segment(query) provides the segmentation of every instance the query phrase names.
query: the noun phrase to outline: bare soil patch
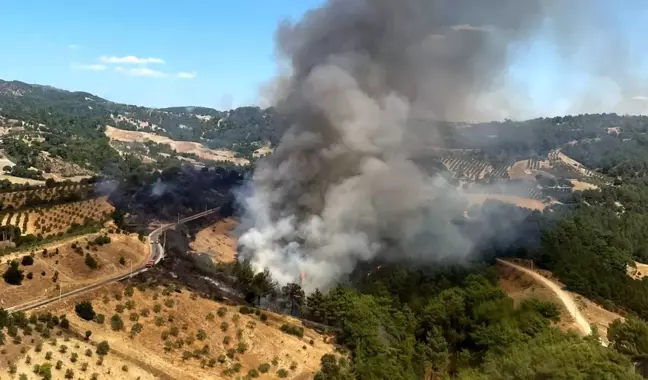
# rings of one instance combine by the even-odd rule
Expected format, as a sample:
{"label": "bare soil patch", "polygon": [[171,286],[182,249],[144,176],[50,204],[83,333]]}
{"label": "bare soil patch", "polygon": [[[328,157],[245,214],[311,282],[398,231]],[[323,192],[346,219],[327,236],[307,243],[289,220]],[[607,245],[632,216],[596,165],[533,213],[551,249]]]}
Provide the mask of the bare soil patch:
{"label": "bare soil patch", "polygon": [[170,145],[172,149],[176,150],[179,153],[192,153],[203,159],[218,161],[226,161],[234,163],[238,165],[244,165],[250,162],[243,158],[236,158],[234,152],[224,149],[215,150],[210,149],[199,143],[194,142],[180,141],[173,140],[167,137],[147,132],[122,130],[110,126],[106,126],[106,136],[113,140],[129,142],[134,141],[144,141],[149,140],[158,143]]}
{"label": "bare soil patch", "polygon": [[574,186],[573,191],[594,190],[598,189],[598,186],[585,182],[577,180],[571,180],[571,182]]}
{"label": "bare soil patch", "polygon": [[635,261],[635,267],[628,267],[627,270],[627,274],[634,279],[639,280],[640,280],[645,277],[648,276],[648,264],[645,264],[638,262]]}
{"label": "bare soil patch", "polygon": [[214,262],[229,263],[235,261],[237,244],[236,239],[233,233],[235,229],[238,225],[238,221],[233,218],[226,218],[216,222],[216,223],[200,230],[196,235],[195,239],[190,245],[191,249],[200,253],[205,253],[211,256]]}
{"label": "bare soil patch", "polygon": [[466,198],[469,200],[470,204],[483,204],[487,200],[495,200],[507,203],[518,205],[518,206],[540,211],[547,207],[550,204],[548,204],[536,199],[526,198],[518,196],[511,195],[489,194],[469,194],[465,194]]}

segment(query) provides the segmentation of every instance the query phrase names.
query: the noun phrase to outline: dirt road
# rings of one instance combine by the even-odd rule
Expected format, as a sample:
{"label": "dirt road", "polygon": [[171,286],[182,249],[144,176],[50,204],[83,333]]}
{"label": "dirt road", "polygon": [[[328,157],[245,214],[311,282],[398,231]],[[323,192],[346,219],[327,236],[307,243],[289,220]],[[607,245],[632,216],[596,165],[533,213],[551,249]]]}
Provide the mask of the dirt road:
{"label": "dirt road", "polygon": [[519,265],[514,264],[505,260],[497,259],[498,263],[514,268],[530,276],[549,289],[557,295],[577,324],[583,335],[590,335],[592,331],[590,325],[581,313],[576,304],[569,294],[562,290],[561,287],[549,279],[529,269]]}

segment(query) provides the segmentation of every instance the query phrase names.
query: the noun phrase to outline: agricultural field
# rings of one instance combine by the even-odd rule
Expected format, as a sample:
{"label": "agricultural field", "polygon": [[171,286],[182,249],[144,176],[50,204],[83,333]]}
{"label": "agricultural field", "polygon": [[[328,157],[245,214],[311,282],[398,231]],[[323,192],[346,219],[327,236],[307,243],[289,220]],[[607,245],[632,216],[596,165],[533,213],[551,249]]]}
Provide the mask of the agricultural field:
{"label": "agricultural field", "polygon": [[[0,267],[3,272],[7,271],[11,261],[19,262],[18,269],[22,272],[23,278],[19,285],[10,284],[5,281],[0,282],[0,307],[10,307],[57,295],[60,290],[65,292],[121,274],[126,273],[144,263],[148,256],[148,247],[136,234],[114,234],[96,234],[85,236],[57,245],[29,252],[16,253],[1,258],[2,263]],[[30,261],[24,257],[31,257]]]}
{"label": "agricultural field", "polygon": [[502,179],[509,179],[509,174],[508,170],[512,165],[512,163],[508,163],[494,168],[489,162],[472,158],[447,156],[442,158],[442,162],[448,171],[452,173],[454,178],[469,181],[477,181],[483,179],[491,179],[495,180]]}
{"label": "agricultural field", "polygon": [[[152,375],[157,371],[165,374],[167,378],[187,380],[213,378],[235,378],[247,375],[251,378],[272,379],[282,378],[295,379],[312,378],[319,369],[321,356],[335,351],[329,337],[303,326],[298,319],[252,308],[233,306],[206,299],[178,285],[139,285],[135,287],[119,283],[53,305],[48,308],[56,315],[66,314],[70,321],[70,329],[80,332],[92,331],[91,340],[108,342],[113,352],[137,365],[140,371],[147,371]],[[95,317],[91,320],[84,320],[75,314],[75,305],[86,300],[91,303]],[[129,364],[128,378],[135,367]],[[16,360],[24,360],[24,356]]]}
{"label": "agricultural field", "polygon": [[550,173],[554,173],[558,176],[570,179],[587,179],[597,181],[603,181],[606,179],[601,175],[585,167],[585,166],[562,153],[559,149],[557,149],[549,153],[547,161],[551,168]]}
{"label": "agricultural field", "polygon": [[23,210],[9,210],[0,214],[0,226],[7,226],[12,225],[20,228],[23,235],[27,235],[31,234],[45,238],[61,235],[67,231],[75,224],[81,225],[88,221],[101,221],[106,220],[115,208],[107,202],[107,197],[102,197],[69,203],[59,204],[51,206],[40,206]]}
{"label": "agricultural field", "polygon": [[91,379],[136,379],[147,380],[156,378],[149,373],[142,370],[128,360],[114,354],[107,342],[98,341],[91,335],[86,338],[85,332],[79,333],[69,327],[69,319],[42,312],[20,320],[11,327],[2,328],[4,340],[0,353],[0,379],[74,379],[78,378]]}
{"label": "agricultural field", "polygon": [[14,209],[42,204],[84,199],[92,193],[93,185],[89,184],[71,183],[65,183],[61,185],[53,187],[39,187],[34,189],[5,192],[0,192],[0,201],[3,210]]}

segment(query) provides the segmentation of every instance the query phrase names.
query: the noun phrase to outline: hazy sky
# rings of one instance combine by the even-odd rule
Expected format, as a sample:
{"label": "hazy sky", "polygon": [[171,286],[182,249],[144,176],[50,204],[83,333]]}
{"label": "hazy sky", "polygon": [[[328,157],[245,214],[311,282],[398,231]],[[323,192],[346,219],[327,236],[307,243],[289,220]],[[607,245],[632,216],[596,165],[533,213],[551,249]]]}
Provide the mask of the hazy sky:
{"label": "hazy sky", "polygon": [[[279,22],[286,18],[296,20],[307,10],[318,5],[323,0],[193,0],[177,1],[131,0],[95,1],[5,0],[1,6],[2,22],[0,36],[0,79],[51,85],[65,89],[87,91],[115,101],[158,107],[176,105],[197,105],[225,108],[258,102],[258,87],[274,75],[276,66],[274,57],[274,32]],[[614,107],[603,109],[618,100],[618,89],[604,76],[593,79],[580,73],[577,58],[566,62],[552,44],[540,34],[527,45],[512,47],[512,62],[507,74],[507,90],[503,95],[520,108],[530,110],[525,116],[561,114],[575,110],[575,98],[584,94],[603,99],[600,111],[614,111]],[[637,103],[632,109],[648,111],[648,91],[643,93],[648,47],[648,5],[635,1],[610,1],[610,17],[618,20],[613,24],[622,26],[614,38],[622,38],[631,51],[622,70],[635,70],[632,81],[636,81],[634,92],[622,94],[624,98],[634,98]],[[597,60],[608,60],[613,64],[616,56],[598,56]],[[601,39],[601,44],[615,43],[614,39]],[[605,35],[606,31],[603,25],[600,32]]]}

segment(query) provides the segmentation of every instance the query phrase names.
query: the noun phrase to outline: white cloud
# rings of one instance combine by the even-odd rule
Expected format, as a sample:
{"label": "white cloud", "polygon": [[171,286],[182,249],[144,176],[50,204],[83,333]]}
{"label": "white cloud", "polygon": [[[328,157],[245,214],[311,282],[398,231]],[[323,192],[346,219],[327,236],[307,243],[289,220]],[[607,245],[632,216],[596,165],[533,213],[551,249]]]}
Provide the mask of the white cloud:
{"label": "white cloud", "polygon": [[162,64],[166,62],[163,59],[150,57],[146,58],[142,58],[130,55],[132,56],[125,56],[121,57],[115,56],[101,56],[99,59],[101,62],[111,64]]}
{"label": "white cloud", "polygon": [[80,48],[80,45],[74,44],[70,44],[66,47],[68,47],[68,49],[75,50]]}
{"label": "white cloud", "polygon": [[107,69],[107,66],[99,64],[74,64],[73,63],[72,68],[80,70],[99,71],[103,71]]}
{"label": "white cloud", "polygon": [[196,77],[196,72],[180,72],[176,74],[177,77],[183,79],[192,79]]}
{"label": "white cloud", "polygon": [[124,68],[118,65],[115,70],[126,75],[142,77],[154,77],[161,78],[169,76],[165,73],[157,70],[150,69],[145,67],[139,68]]}
{"label": "white cloud", "polygon": [[648,101],[648,97],[647,96],[637,95],[639,96],[635,96],[631,99],[635,100],[640,101]]}

